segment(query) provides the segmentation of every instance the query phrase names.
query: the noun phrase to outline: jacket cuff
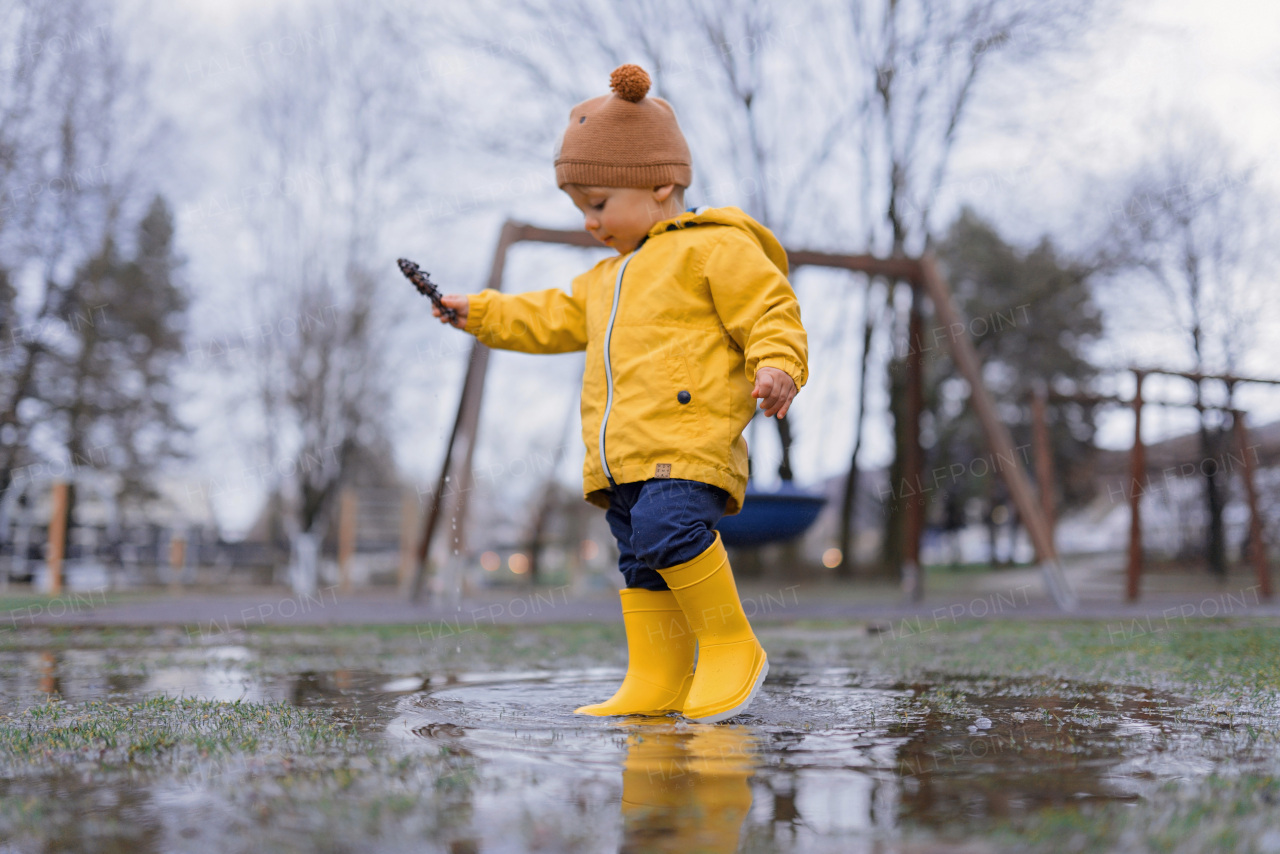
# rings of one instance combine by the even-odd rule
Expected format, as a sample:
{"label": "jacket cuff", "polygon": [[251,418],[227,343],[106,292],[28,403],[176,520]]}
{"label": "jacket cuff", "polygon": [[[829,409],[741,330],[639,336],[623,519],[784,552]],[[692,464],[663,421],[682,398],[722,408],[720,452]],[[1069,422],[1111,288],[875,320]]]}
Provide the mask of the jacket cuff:
{"label": "jacket cuff", "polygon": [[803,387],[807,377],[807,373],[803,365],[795,359],[784,357],[772,357],[759,360],[756,366],[756,371],[763,367],[775,368],[783,371],[790,377],[798,390]]}
{"label": "jacket cuff", "polygon": [[497,293],[494,289],[484,289],[480,293],[468,295],[468,319],[463,331],[476,335],[484,326],[486,315],[490,306],[493,295]]}

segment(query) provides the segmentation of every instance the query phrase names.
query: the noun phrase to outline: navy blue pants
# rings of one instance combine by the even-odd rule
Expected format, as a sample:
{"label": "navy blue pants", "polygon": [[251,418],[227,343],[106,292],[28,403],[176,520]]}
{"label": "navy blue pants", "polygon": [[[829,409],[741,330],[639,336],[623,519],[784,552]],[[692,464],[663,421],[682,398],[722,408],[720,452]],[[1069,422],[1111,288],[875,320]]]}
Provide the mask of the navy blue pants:
{"label": "navy blue pants", "polygon": [[726,491],[713,485],[691,480],[664,478],[616,485],[611,491],[611,501],[606,518],[617,541],[620,553],[619,568],[625,578],[625,587],[667,591],[668,586],[656,570],[684,563],[700,555],[715,542],[713,527],[722,516],[729,497]]}

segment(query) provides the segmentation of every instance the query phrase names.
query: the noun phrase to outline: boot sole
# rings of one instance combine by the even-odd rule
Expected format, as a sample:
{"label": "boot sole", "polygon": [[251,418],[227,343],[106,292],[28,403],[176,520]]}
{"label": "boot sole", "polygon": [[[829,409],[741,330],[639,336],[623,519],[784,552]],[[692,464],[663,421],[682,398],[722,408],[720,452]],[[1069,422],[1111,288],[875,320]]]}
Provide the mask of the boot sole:
{"label": "boot sole", "polygon": [[685,716],[690,720],[698,723],[713,724],[726,720],[744,711],[751,703],[758,693],[769,670],[769,665],[766,657],[759,674],[750,692],[744,701],[730,710],[696,718]]}

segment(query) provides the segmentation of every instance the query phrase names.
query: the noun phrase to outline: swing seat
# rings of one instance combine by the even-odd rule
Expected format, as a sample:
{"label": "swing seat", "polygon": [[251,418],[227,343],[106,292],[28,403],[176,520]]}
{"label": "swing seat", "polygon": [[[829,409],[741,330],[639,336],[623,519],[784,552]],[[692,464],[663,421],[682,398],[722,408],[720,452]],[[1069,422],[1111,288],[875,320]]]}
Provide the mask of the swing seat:
{"label": "swing seat", "polygon": [[762,491],[748,484],[741,512],[735,515],[723,517],[715,526],[727,547],[752,547],[795,539],[803,534],[815,521],[827,501],[826,496],[802,489],[787,481],[782,481],[776,491]]}

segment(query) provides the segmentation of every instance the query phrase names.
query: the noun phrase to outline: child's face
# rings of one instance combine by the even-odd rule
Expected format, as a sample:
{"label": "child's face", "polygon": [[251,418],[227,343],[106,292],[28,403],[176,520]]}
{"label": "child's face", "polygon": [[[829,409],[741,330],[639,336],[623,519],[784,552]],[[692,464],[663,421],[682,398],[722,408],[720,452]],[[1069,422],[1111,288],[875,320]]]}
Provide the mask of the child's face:
{"label": "child's face", "polygon": [[673,193],[676,185],[672,184],[652,189],[644,188],[592,186],[566,184],[564,189],[584,215],[584,228],[598,240],[623,254],[633,251],[655,223],[679,214],[678,199]]}

